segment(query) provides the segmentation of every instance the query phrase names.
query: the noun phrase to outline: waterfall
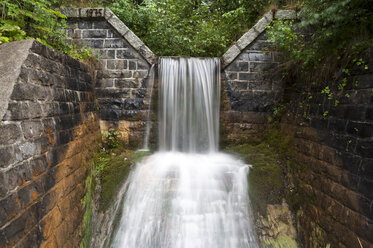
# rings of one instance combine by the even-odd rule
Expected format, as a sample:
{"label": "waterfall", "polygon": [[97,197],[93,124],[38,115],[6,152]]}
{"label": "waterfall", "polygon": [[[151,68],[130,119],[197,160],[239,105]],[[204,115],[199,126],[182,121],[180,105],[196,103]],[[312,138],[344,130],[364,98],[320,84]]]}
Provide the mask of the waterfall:
{"label": "waterfall", "polygon": [[159,66],[160,85],[159,90],[159,152],[147,157],[132,170],[126,184],[127,190],[123,206],[120,223],[111,247],[122,248],[258,248],[252,219],[248,191],[247,176],[250,167],[234,157],[218,152],[218,131],[220,96],[220,64],[218,59],[174,58],[161,58]]}
{"label": "waterfall", "polygon": [[159,72],[160,82],[160,97],[159,118],[160,122],[159,135],[160,150],[165,151],[169,150],[174,151],[194,152],[201,151],[216,151],[218,146],[220,98],[220,62],[219,58],[209,59],[185,58],[163,58],[160,62]]}

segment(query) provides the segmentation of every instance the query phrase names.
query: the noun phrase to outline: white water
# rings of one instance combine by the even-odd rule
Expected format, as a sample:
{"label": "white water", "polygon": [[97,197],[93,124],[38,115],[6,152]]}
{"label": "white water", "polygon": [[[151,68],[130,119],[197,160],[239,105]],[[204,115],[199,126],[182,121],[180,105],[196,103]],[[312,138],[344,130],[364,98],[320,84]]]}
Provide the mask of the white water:
{"label": "white water", "polygon": [[142,150],[144,151],[148,151],[149,149],[149,141],[151,126],[152,125],[151,120],[151,109],[152,97],[154,85],[154,65],[152,65],[150,70],[149,73],[149,84],[150,90],[149,95],[148,110],[147,115],[146,128],[144,137],[144,141]]}
{"label": "white water", "polygon": [[256,236],[253,227],[247,185],[247,175],[249,167],[238,160],[226,154],[217,152],[218,140],[218,129],[220,94],[220,65],[218,59],[163,58],[160,62],[160,114],[159,119],[160,151],[146,158],[131,172],[126,185],[127,191],[119,227],[111,247],[124,248],[257,248]]}

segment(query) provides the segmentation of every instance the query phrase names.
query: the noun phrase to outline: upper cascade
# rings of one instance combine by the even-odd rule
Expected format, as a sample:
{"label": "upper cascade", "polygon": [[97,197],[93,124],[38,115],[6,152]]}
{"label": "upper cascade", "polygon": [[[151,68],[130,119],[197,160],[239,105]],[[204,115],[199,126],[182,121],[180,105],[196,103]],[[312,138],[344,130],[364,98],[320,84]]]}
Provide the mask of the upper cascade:
{"label": "upper cascade", "polygon": [[195,58],[173,57],[160,58],[159,73],[160,82],[159,101],[159,137],[160,151],[177,151],[194,153],[199,152],[212,152],[217,151],[219,139],[219,121],[220,99],[220,59],[216,58]]}

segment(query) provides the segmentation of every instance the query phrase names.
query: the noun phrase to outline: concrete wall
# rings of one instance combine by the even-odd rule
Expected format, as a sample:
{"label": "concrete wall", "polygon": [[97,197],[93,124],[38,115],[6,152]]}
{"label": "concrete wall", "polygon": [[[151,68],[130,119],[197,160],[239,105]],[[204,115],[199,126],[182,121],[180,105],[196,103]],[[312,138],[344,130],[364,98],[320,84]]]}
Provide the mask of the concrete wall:
{"label": "concrete wall", "polygon": [[83,211],[81,201],[84,194],[84,182],[88,167],[85,163],[99,134],[99,125],[96,113],[97,107],[94,102],[92,74],[87,66],[67,56],[48,48],[32,39],[0,45],[0,74],[2,75],[0,93],[4,102],[1,106],[0,127],[0,247],[77,247],[80,241],[79,232],[81,232]]}
{"label": "concrete wall", "polygon": [[111,127],[119,131],[123,140],[133,146],[139,147],[142,143],[148,106],[147,102],[149,98],[148,75],[151,65],[156,62],[156,57],[145,44],[114,15],[109,9],[97,8],[68,8],[61,11],[68,16],[69,35],[72,39],[72,42],[92,48],[98,58],[99,62],[95,72],[96,82],[95,87],[100,110],[100,125],[103,132],[108,130]]}

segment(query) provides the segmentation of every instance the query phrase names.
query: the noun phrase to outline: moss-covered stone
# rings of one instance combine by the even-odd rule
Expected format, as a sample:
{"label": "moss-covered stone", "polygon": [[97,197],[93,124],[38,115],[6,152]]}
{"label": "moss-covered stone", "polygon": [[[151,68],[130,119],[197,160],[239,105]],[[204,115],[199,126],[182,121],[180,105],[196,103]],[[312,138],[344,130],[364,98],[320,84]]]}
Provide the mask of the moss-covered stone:
{"label": "moss-covered stone", "polygon": [[279,159],[278,154],[265,143],[260,143],[258,144],[252,143],[243,144],[229,147],[228,151],[239,155],[244,161],[252,166],[250,170],[248,178],[249,184],[249,193],[253,208],[255,212],[259,212],[263,215],[266,214],[267,204],[279,204],[285,196],[284,183],[285,178],[283,172],[282,163]]}

